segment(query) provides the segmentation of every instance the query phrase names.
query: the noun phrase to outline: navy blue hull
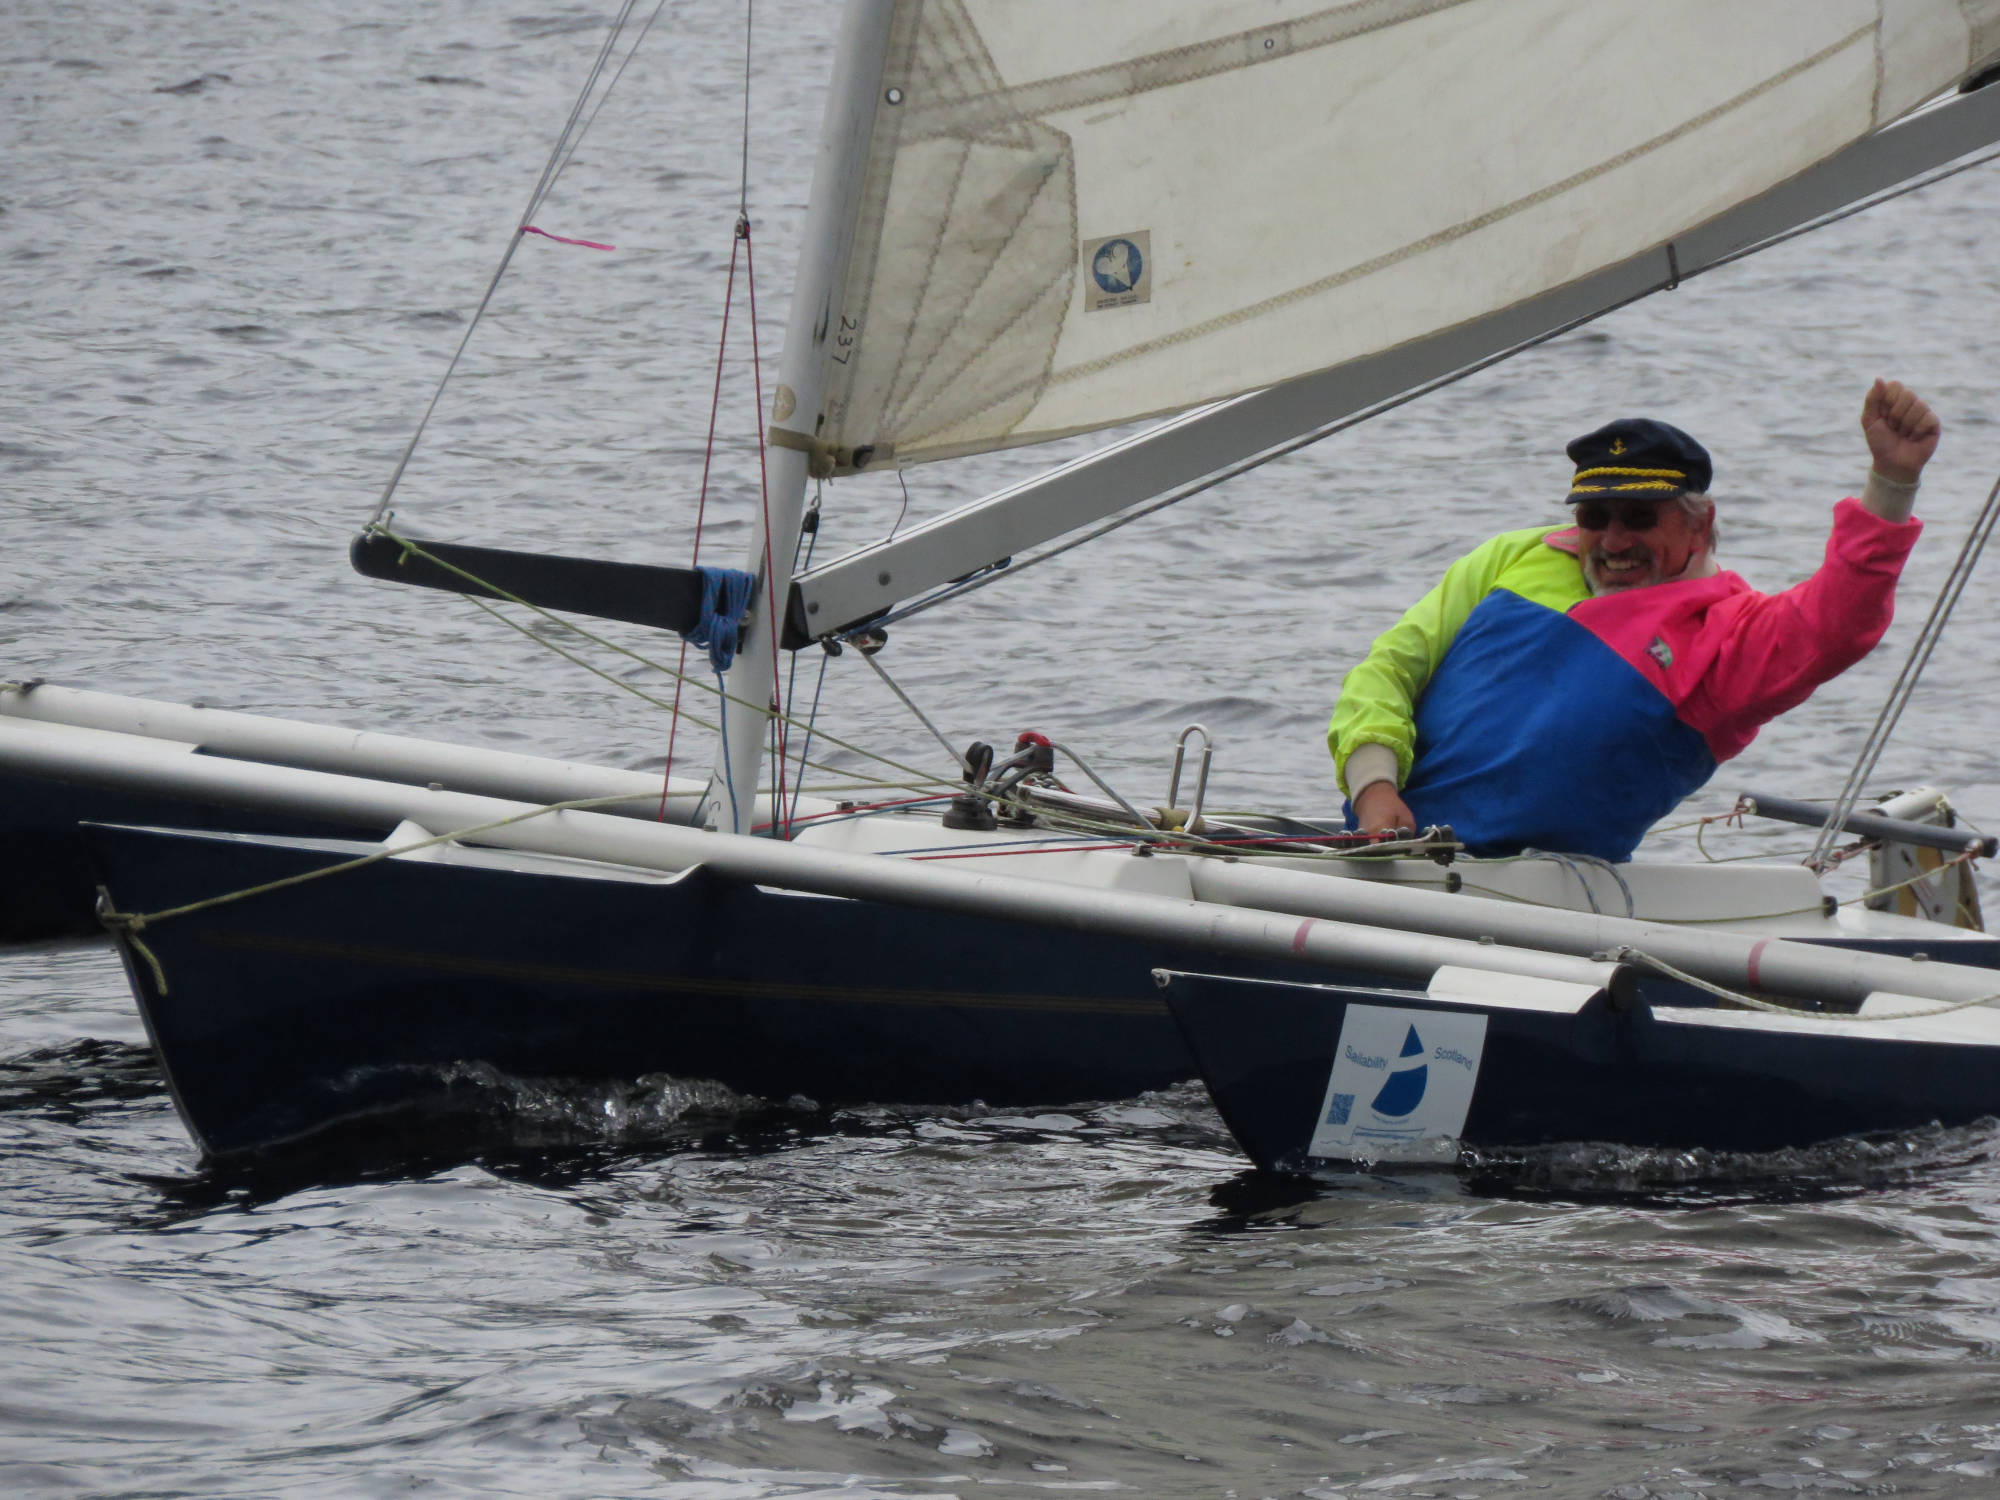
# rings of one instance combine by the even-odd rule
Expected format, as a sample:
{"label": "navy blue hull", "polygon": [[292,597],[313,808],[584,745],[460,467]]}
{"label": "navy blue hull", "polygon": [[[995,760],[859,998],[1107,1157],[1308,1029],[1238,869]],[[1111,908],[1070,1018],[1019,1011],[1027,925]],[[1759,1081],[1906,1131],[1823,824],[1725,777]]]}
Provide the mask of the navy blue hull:
{"label": "navy blue hull", "polygon": [[[225,1156],[295,1139],[343,1119],[442,1099],[455,1064],[484,1063],[515,1076],[630,1079],[654,1073],[718,1080],[746,1094],[845,1102],[1040,1104],[1121,1097],[1194,1077],[1195,1064],[1150,976],[1159,963],[1178,961],[1250,975],[1367,982],[1367,977],[980,918],[773,892],[696,873],[669,884],[580,879],[391,860],[148,926],[124,955],[142,1010],[187,1126],[208,1153]],[[91,828],[91,843],[118,911],[148,913],[335,863],[340,854],[153,831]]]}
{"label": "navy blue hull", "polygon": [[[1848,1135],[1967,1123],[2000,1114],[2000,1046],[1900,1040],[1799,1028],[1773,1032],[1672,1022],[1644,1003],[1622,1012],[1601,996],[1573,1014],[1482,1007],[1396,992],[1243,982],[1219,975],[1173,974],[1165,989],[1220,1113],[1246,1152],[1266,1170],[1301,1171],[1310,1165],[1309,1145],[1323,1121],[1350,1006],[1377,1007],[1408,1016],[1411,1034],[1429,1042],[1433,1017],[1484,1016],[1483,1051],[1458,1140],[1492,1148],[1589,1140],[1668,1148],[1758,1151],[1803,1146]],[[1365,1107],[1365,1095],[1340,1109]]]}

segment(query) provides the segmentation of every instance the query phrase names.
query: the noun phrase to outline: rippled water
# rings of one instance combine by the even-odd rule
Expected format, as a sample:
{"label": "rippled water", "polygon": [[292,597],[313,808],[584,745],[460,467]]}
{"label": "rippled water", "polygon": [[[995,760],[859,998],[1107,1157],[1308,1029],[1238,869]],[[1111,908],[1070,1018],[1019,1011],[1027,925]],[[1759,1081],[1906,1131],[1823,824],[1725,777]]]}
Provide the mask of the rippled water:
{"label": "rippled water", "polygon": [[[468,1130],[222,1177],[195,1165],[109,953],[88,947],[0,957],[0,1489],[30,1495],[464,1494],[901,1497],[1083,1487],[1158,1496],[1988,1494],[2000,1469],[2000,1163],[1981,1129],[1752,1161],[1574,1150],[1288,1187],[1249,1174],[1197,1090],[1029,1117],[826,1113],[661,1080],[618,1092],[487,1078],[491,1117]],[[582,8],[152,2],[119,10],[20,0],[7,11],[0,233],[11,337],[0,379],[0,673],[638,765],[661,761],[661,718],[448,600],[361,582],[341,558],[454,346],[597,42],[600,16]],[[960,740],[1044,727],[1141,791],[1164,779],[1172,735],[1194,718],[1216,731],[1224,798],[1314,808],[1334,798],[1318,735],[1338,671],[1463,544],[1550,512],[1565,438],[1615,413],[1652,410],[1698,432],[1716,453],[1728,562],[1769,587],[1811,566],[1829,502],[1861,468],[1853,410],[1869,375],[1901,374],[1936,400],[1949,431],[1920,503],[1930,521],[1889,646],[1764,735],[1690,812],[1721,811],[1738,785],[1823,795],[1836,787],[2000,462],[1994,407],[2000,174],[1991,167],[1706,278],[898,631],[885,661]],[[417,533],[669,562],[688,555],[738,177],[740,13],[673,3],[538,222],[618,253],[525,244],[398,503]],[[832,10],[764,0],[750,162],[764,352],[777,348]],[[1974,822],[2000,819],[2000,719],[1989,686],[2000,626],[1977,583],[1878,778],[1949,786]],[[849,656],[829,672],[828,720],[843,734],[929,761],[937,751]],[[730,359],[711,546],[739,548],[753,457],[747,352]],[[927,514],[1044,462],[1010,454],[911,474],[911,513]],[[827,549],[879,535],[903,504],[893,478],[873,478],[828,498]],[[1784,851],[1800,841],[1780,830],[1707,836],[1716,852]]]}

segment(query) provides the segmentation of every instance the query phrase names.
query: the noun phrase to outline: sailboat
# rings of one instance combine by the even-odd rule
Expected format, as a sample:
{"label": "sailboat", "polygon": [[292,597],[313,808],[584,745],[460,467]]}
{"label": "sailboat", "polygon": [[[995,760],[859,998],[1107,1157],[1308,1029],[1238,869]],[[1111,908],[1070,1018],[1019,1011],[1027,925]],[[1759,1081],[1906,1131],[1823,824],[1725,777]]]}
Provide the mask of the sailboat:
{"label": "sailboat", "polygon": [[[844,12],[785,345],[768,416],[767,480],[741,570],[650,567],[412,537],[384,509],[351,551],[368,576],[668,628],[710,640],[723,700],[711,774],[682,781],[35,684],[0,689],[0,809],[44,863],[9,875],[57,928],[89,904],[114,937],[184,1122],[210,1157],[265,1150],[361,1117],[447,1103],[475,1065],[533,1077],[710,1077],[749,1094],[822,1100],[1027,1103],[1120,1096],[1186,1078],[1270,987],[1314,1016],[1307,1030],[1256,1023],[1294,1071],[1338,1073],[1348,1017],[1384,1033],[1376,1135],[1328,1130],[1329,1089],[1304,1087],[1308,1138],[1267,1153],[1332,1159],[1487,1136],[1780,1143],[2000,1112],[2000,1039],[1990,1035],[2000,946],[1976,931],[1896,912],[1830,910],[1812,870],[1470,862],[1443,829],[1401,843],[1355,838],[1331,818],[1208,809],[1203,768],[1177,763],[1165,805],[1145,808],[1055,741],[954,747],[917,808],[801,796],[763,770],[806,760],[804,747],[769,749],[784,654],[814,646],[872,653],[899,620],[1008,574],[1030,550],[1185,496],[1451,378],[1811,225],[2000,140],[2000,89],[1969,89],[2000,54],[2000,0],[1757,8],[1468,0],[1097,5],[1084,30],[1063,7],[982,0],[851,0]],[[794,570],[811,483],[1106,430],[1151,416],[1158,425],[833,561]],[[1624,1114],[1486,1107],[1515,1088],[1559,1102],[1537,1050],[1545,1032],[1590,1036],[1566,1067],[1631,1057],[1640,1031],[1702,1038],[1685,1075],[1743,1039],[1742,1003],[1788,1060],[1789,1109],[1735,1075],[1711,1108],[1684,1109],[1653,1079]],[[1992,852],[1929,796],[1835,820],[1894,859]],[[1927,1059],[1866,1092],[1840,1087],[1915,1025]],[[1958,1070],[1954,1091],[1929,1090],[1923,1068]],[[1230,1076],[1257,1091],[1269,1058]],[[1937,1011],[1891,1027],[1861,1017]]]}

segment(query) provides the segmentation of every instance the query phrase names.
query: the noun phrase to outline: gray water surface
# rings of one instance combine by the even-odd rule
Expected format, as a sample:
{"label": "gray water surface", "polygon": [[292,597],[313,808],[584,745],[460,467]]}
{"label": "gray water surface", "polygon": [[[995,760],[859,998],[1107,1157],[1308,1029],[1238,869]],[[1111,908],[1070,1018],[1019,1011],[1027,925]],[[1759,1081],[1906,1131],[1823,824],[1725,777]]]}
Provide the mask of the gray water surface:
{"label": "gray water surface", "polygon": [[[662,1080],[616,1091],[489,1077],[481,1129],[253,1175],[204,1172],[177,1123],[112,955],[83,947],[0,958],[0,1491],[23,1495],[932,1496],[1103,1490],[1159,1497],[1990,1495],[2000,1470],[2000,1135],[1982,1128],[1744,1161],[1579,1149],[1290,1188],[1250,1174],[1197,1088],[1031,1116],[827,1111]],[[663,763],[665,716],[451,599],[359,580],[343,558],[460,336],[602,34],[588,7],[157,1],[120,9],[17,0],[0,25],[0,248],[8,340],[0,375],[0,674],[638,766]],[[1860,483],[1859,397],[1878,372],[1917,384],[1947,422],[1895,631],[1878,654],[1767,731],[1680,820],[1725,812],[1739,786],[1825,797],[1837,788],[2000,464],[1995,411],[2000,170],[1988,167],[1695,282],[898,630],[884,662],[957,741],[1045,729],[1142,798],[1163,793],[1173,735],[1196,719],[1216,733],[1224,801],[1314,810],[1337,801],[1320,737],[1338,674],[1460,549],[1556,512],[1565,439],[1612,416],[1647,411],[1694,430],[1715,451],[1727,564],[1774,588],[1812,568],[1832,501]],[[537,223],[617,252],[524,243],[397,499],[416,534],[670,563],[689,557],[740,176],[741,11],[671,2]],[[764,381],[771,380],[819,109],[833,7],[761,3],[749,170]],[[1876,780],[1947,786],[1972,822],[2000,822],[2000,622],[1977,579]],[[755,480],[753,367],[740,338],[730,346],[703,558],[740,551]],[[851,654],[830,664],[822,723],[925,767],[942,754]],[[912,472],[909,514],[926,516],[1048,462],[1013,453]],[[883,533],[904,505],[891,475],[830,492],[822,556]],[[1708,853],[1783,854],[1810,842],[1789,831],[1707,829]],[[1655,847],[1693,855],[1689,825]]]}

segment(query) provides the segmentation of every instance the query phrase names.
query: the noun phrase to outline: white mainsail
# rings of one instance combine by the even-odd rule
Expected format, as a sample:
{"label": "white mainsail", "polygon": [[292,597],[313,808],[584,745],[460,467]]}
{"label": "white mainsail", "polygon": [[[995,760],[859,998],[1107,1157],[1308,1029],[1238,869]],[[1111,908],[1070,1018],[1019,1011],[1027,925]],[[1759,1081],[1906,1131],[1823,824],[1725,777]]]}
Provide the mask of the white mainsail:
{"label": "white mainsail", "polygon": [[1661,243],[1784,180],[1949,87],[2000,49],[2000,0],[1359,0],[1332,6],[1293,0],[897,0],[820,440],[840,467],[917,462],[1109,426],[1324,370],[1527,299]]}

